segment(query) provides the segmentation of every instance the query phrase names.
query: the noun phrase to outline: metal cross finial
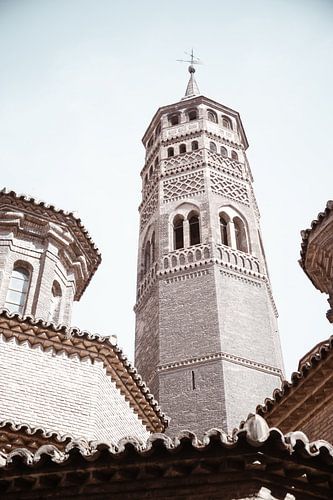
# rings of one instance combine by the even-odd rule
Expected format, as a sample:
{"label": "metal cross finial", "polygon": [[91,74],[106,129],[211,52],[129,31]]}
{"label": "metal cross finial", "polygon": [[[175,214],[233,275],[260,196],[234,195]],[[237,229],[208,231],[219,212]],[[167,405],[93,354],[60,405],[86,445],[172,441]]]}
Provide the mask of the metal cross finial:
{"label": "metal cross finial", "polygon": [[185,52],[186,55],[190,57],[190,59],[188,60],[178,60],[176,61],[190,63],[190,67],[189,65],[188,70],[190,73],[194,73],[195,71],[194,65],[197,64],[202,64],[202,63],[199,58],[195,57],[193,52],[193,48],[192,48],[190,53]]}

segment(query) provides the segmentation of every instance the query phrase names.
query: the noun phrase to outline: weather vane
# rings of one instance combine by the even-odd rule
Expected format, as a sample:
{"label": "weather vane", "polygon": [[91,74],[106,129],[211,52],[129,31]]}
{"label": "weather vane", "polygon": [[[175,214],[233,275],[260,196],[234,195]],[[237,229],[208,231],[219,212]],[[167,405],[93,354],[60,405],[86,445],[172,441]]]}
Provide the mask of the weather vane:
{"label": "weather vane", "polygon": [[199,58],[195,57],[193,52],[193,48],[192,48],[190,53],[185,52],[186,55],[190,57],[190,59],[188,60],[176,60],[179,62],[183,62],[190,63],[190,67],[189,65],[188,70],[190,73],[194,73],[195,69],[194,65],[203,64],[201,60]]}

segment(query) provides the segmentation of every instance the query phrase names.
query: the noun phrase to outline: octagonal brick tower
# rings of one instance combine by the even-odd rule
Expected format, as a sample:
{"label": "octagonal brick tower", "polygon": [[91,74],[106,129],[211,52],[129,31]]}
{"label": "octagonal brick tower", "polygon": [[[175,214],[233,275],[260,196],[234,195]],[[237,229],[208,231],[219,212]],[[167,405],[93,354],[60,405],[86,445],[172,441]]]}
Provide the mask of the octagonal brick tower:
{"label": "octagonal brick tower", "polygon": [[80,220],[72,213],[68,213],[25,196],[19,196],[4,189],[0,194],[0,308],[24,315],[29,315],[57,324],[70,325],[73,300],[79,300],[101,260],[100,254]]}
{"label": "octagonal brick tower", "polygon": [[181,101],[161,108],[155,114],[143,138],[146,154],[146,161],[141,173],[143,185],[140,218],[136,314],[136,366],[170,419],[169,432],[173,433],[185,428],[200,433],[216,425],[229,432],[281,383],[283,367],[277,324],[277,313],[272,294],[260,232],[259,213],[252,187],[253,180],[246,154],[248,144],[239,113],[200,94],[194,78],[194,68],[190,66],[190,77],[185,96]]}

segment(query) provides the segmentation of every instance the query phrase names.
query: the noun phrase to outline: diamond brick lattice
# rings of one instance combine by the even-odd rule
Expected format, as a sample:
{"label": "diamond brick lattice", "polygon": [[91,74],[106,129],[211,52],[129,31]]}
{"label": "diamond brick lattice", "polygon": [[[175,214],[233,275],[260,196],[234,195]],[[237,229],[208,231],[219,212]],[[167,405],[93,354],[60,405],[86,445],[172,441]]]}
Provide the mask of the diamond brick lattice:
{"label": "diamond brick lattice", "polygon": [[204,192],[204,181],[203,170],[189,174],[180,176],[163,182],[163,188],[164,196],[163,198],[165,202],[175,199],[181,198],[190,194]]}
{"label": "diamond brick lattice", "polygon": [[149,220],[151,216],[156,209],[157,207],[158,196],[158,192],[156,189],[151,196],[148,201],[144,206],[144,207],[141,212],[141,218],[140,229],[142,230],[145,226]]}
{"label": "diamond brick lattice", "polygon": [[240,183],[233,181],[228,178],[218,174],[212,171],[210,175],[211,183],[211,187],[212,191],[220,195],[236,200],[245,204],[249,206],[249,198],[247,188],[246,186]]}

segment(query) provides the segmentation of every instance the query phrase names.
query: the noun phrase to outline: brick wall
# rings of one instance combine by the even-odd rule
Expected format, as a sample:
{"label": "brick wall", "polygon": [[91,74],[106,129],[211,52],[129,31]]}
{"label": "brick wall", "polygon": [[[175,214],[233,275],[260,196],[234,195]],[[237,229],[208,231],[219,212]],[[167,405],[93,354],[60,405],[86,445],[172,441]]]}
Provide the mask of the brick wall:
{"label": "brick wall", "polygon": [[92,364],[90,360],[80,360],[75,357],[69,358],[64,354],[59,355],[49,351],[44,353],[39,347],[33,349],[27,344],[18,345],[14,340],[7,342],[0,338],[0,399],[1,403],[0,420],[12,420],[17,423],[26,423],[33,427],[41,427],[49,431],[56,431],[62,434],[69,434],[77,438],[83,437],[89,440],[97,439],[116,443],[121,437],[130,435],[142,440],[146,439],[149,434],[109,376],[107,376],[101,362]]}
{"label": "brick wall", "polygon": [[321,439],[326,440],[333,444],[333,400],[331,400],[314,415],[310,418],[306,424],[302,425],[301,429],[296,429],[303,431],[308,437],[310,441]]}

